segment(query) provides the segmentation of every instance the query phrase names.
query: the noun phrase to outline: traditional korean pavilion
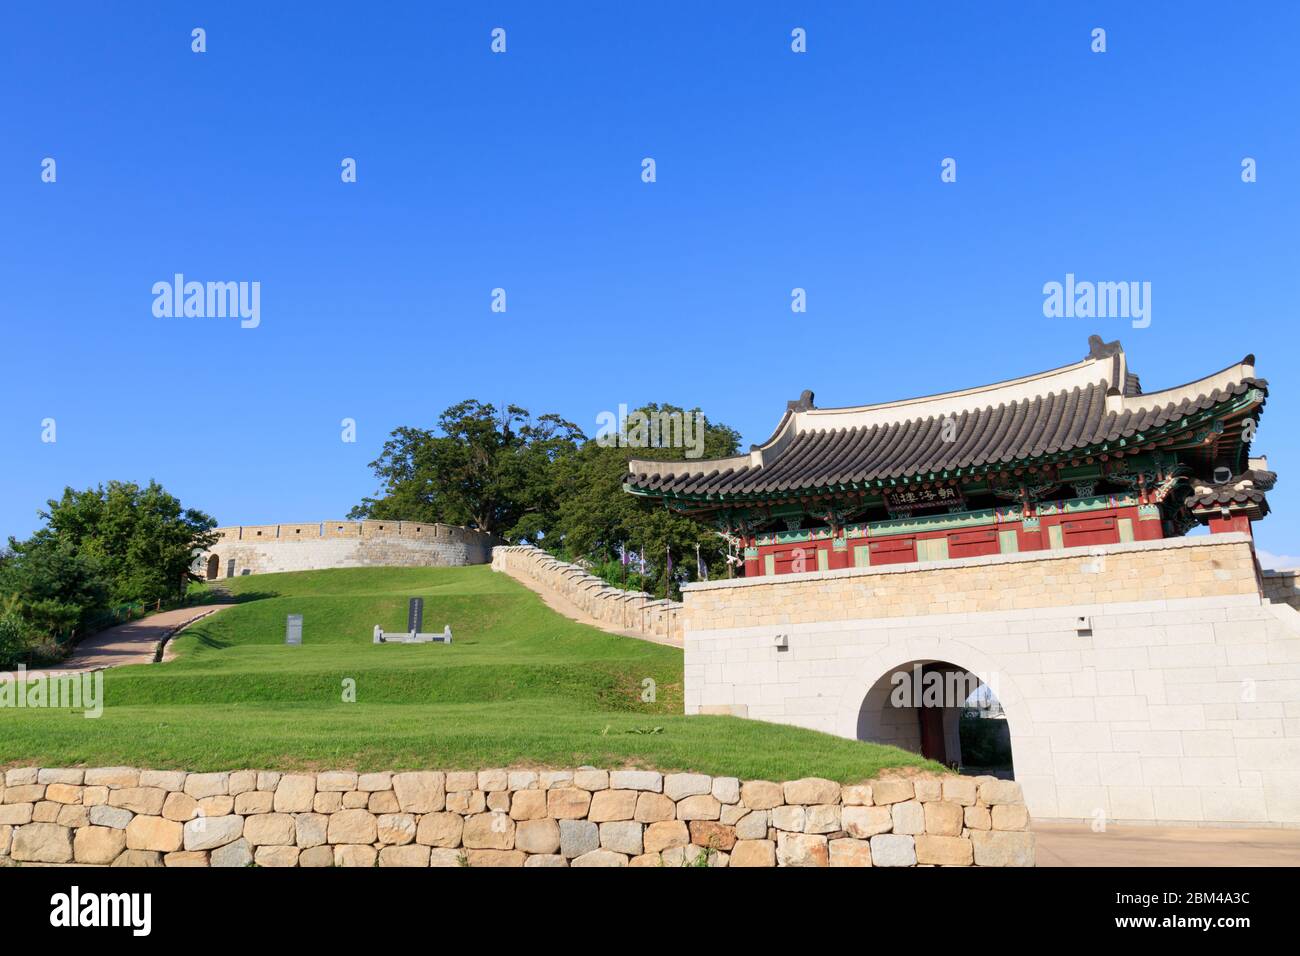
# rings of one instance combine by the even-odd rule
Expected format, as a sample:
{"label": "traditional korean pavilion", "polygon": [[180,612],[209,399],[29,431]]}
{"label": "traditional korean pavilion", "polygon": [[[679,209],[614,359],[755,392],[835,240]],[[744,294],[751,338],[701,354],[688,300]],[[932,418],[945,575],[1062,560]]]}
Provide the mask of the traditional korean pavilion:
{"label": "traditional korean pavilion", "polygon": [[1265,494],[1276,480],[1263,458],[1250,458],[1250,445],[1267,396],[1267,382],[1255,375],[1253,356],[1184,385],[1145,394],[1120,345],[1091,336],[1089,353],[1081,361],[1045,372],[975,388],[874,405],[817,409],[811,390],[790,403],[771,437],[747,454],[723,459],[674,461],[631,460],[625,491],[652,499],[741,539],[745,576],[946,559],[1178,536],[1203,523],[1213,532],[1246,531],[1269,512]]}

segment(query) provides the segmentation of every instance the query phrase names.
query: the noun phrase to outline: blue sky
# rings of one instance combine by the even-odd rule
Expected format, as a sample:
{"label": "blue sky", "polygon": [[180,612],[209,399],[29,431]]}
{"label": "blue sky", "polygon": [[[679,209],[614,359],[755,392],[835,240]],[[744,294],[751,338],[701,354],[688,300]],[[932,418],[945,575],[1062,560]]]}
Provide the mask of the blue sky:
{"label": "blue sky", "polygon": [[[395,425],[431,425],[442,408],[467,396],[563,414],[595,433],[598,412],[652,400],[697,405],[753,442],[766,438],[788,400],[810,387],[823,407],[879,401],[1017,376],[1081,359],[1090,332],[1121,339],[1147,390],[1183,383],[1254,353],[1273,390],[1255,447],[1281,475],[1259,543],[1274,554],[1300,555],[1300,479],[1295,474],[1300,95],[1293,45],[1300,19],[1295,4],[982,4],[666,3],[651,4],[331,4],[201,3],[10,5],[0,17],[0,293],[5,381],[0,419],[0,535],[31,533],[43,502],[66,486],[152,477],[224,524],[335,519],[376,488],[367,466]],[[180,272],[190,279],[261,282],[261,326],[243,330],[236,319],[155,318],[151,286]],[[1042,286],[1070,272],[1083,279],[1152,283],[1152,321],[1044,318]],[[807,289],[808,313],[790,312],[791,288]],[[358,183],[340,182],[342,158],[356,158]],[[790,51],[792,28],[807,29],[808,53]],[[492,28],[506,29],[507,53],[489,51]],[[957,183],[939,181],[944,157],[957,159]],[[1241,182],[1242,158],[1258,161],[1258,182]],[[489,311],[494,287],[507,290],[507,313]],[[192,28],[207,30],[207,53],[191,52]],[[1090,52],[1092,28],[1106,29],[1107,52]],[[340,441],[341,419],[357,420],[357,442]],[[641,182],[642,158],[656,159],[657,183]],[[41,182],[43,158],[57,160],[57,182]],[[57,442],[40,441],[44,418],[56,419]]]}

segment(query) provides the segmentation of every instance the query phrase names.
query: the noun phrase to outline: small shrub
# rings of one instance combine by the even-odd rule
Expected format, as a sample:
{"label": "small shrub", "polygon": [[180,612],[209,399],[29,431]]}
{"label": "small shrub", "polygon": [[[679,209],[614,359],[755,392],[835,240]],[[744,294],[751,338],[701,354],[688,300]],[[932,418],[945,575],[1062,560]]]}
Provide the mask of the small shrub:
{"label": "small shrub", "polygon": [[16,613],[9,611],[0,614],[0,668],[11,668],[26,660],[29,647],[29,640],[25,626]]}
{"label": "small shrub", "polygon": [[65,660],[69,653],[68,647],[53,640],[42,638],[29,642],[26,657],[28,665],[33,668],[40,668],[54,666]]}
{"label": "small shrub", "polygon": [[717,852],[714,848],[709,847],[697,854],[692,860],[687,861],[684,855],[682,867],[701,868],[709,868],[712,856]]}

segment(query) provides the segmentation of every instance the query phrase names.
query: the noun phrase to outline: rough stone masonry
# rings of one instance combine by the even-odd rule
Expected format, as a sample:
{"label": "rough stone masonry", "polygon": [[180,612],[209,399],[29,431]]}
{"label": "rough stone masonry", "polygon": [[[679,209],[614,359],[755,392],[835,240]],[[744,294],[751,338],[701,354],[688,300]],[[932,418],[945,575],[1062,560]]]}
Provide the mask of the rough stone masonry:
{"label": "rough stone masonry", "polygon": [[599,867],[654,866],[765,867],[1033,866],[1034,838],[1018,784],[990,777],[892,776],[850,786],[819,778],[775,782],[645,770],[521,770],[285,773],[253,770],[195,773],[116,767],[83,769],[30,767],[7,770],[0,786],[0,865],[198,866]]}

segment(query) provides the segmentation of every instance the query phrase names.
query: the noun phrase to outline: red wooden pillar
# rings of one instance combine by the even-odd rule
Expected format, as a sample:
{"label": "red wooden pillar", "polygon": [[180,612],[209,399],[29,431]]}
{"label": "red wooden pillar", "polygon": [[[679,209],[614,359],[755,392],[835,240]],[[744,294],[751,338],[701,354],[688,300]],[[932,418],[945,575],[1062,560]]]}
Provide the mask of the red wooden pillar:
{"label": "red wooden pillar", "polygon": [[755,538],[751,537],[745,540],[744,553],[744,578],[759,577],[762,573],[762,567]]}
{"label": "red wooden pillar", "polygon": [[1250,519],[1243,515],[1231,515],[1227,517],[1222,516],[1210,518],[1208,525],[1211,533],[1243,532],[1251,535]]}
{"label": "red wooden pillar", "polygon": [[[1035,506],[1030,500],[1022,485],[1021,490],[1021,499],[1022,519],[1018,542],[1020,551],[1034,551],[1048,548],[1049,536],[1043,527]],[[1031,519],[1033,523],[1031,528],[1027,525]]]}
{"label": "red wooden pillar", "polygon": [[1033,551],[1046,549],[1047,535],[1040,522],[1036,522],[1032,528],[1027,527],[1022,519],[1018,535],[1018,545],[1020,551]]}
{"label": "red wooden pillar", "polygon": [[1140,508],[1134,524],[1134,541],[1163,539],[1164,535],[1163,523],[1158,516],[1150,518],[1142,516]]}

